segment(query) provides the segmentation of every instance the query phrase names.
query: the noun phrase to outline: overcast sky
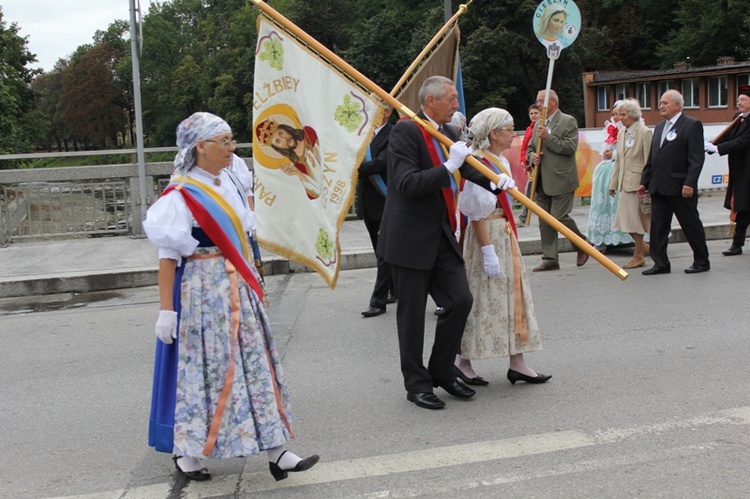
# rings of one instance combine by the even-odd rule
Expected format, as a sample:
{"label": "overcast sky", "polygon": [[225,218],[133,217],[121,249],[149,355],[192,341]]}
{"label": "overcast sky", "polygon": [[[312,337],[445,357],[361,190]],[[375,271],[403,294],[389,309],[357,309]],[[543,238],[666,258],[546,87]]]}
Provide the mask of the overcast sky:
{"label": "overcast sky", "polygon": [[[115,19],[130,20],[130,0],[0,0],[3,13],[3,20],[7,26],[15,22],[20,27],[19,36],[28,36],[28,50],[35,54],[39,62],[29,66],[50,71],[57,60],[71,55],[78,46],[92,42],[94,34],[97,30],[105,30]],[[140,0],[142,12],[146,13],[151,2],[150,0]]]}

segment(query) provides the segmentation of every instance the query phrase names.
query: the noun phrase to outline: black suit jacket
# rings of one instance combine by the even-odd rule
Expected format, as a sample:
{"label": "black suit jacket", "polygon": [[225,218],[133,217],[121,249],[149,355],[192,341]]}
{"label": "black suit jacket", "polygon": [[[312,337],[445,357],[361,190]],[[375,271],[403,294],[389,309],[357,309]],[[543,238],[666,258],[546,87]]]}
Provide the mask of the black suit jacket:
{"label": "black suit jacket", "polygon": [[742,125],[738,123],[719,139],[716,143],[719,154],[723,155],[728,154],[729,181],[725,201],[725,208],[731,209],[732,197],[735,211],[745,211],[750,210],[750,117],[748,117]]}
{"label": "black suit jacket", "polygon": [[[450,225],[446,206],[441,189],[451,187],[450,174],[444,166],[434,167],[419,126],[410,120],[401,120],[394,127],[390,135],[388,151],[388,192],[378,242],[377,255],[389,263],[403,267],[421,270],[429,270],[434,266],[441,237],[446,236],[457,254],[461,258],[461,251]],[[490,190],[490,181],[471,166],[465,163],[460,170],[461,176]],[[459,140],[459,134],[452,126],[445,125],[445,135],[454,141]],[[426,120],[425,115],[420,111],[417,115]]]}
{"label": "black suit jacket", "polygon": [[387,148],[391,131],[394,126],[390,123],[386,123],[373,139],[370,145],[371,160],[362,162],[358,168],[359,180],[356,210],[357,215],[362,219],[366,218],[373,221],[381,221],[385,200],[373,183],[372,175],[380,174],[387,185]]}
{"label": "black suit jacket", "polygon": [[674,124],[670,132],[673,136],[672,140],[667,139],[660,145],[662,132],[666,124],[666,120],[659,123],[654,130],[649,157],[642,173],[641,184],[645,186],[650,193],[656,193],[666,196],[682,196],[682,186],[688,186],[697,191],[698,179],[703,166],[705,157],[703,127],[700,121],[683,113]]}

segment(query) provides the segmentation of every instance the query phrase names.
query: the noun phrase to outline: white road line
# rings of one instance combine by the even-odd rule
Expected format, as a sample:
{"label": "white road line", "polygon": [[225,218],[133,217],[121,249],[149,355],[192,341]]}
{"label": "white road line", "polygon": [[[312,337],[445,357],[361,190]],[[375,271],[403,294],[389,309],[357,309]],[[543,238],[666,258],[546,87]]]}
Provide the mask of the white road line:
{"label": "white road line", "polygon": [[[233,496],[238,489],[240,494],[249,494],[289,487],[330,483],[347,480],[360,479],[460,465],[506,459],[600,445],[608,445],[627,440],[632,440],[658,433],[664,433],[681,429],[721,425],[750,425],[750,407],[739,407],[681,419],[677,418],[663,422],[626,428],[612,428],[589,433],[574,430],[546,433],[408,452],[317,464],[313,471],[300,474],[293,473],[282,483],[275,482],[268,472],[247,473],[216,477],[207,483],[191,482],[183,491],[185,497]],[[685,456],[702,453],[714,445],[709,443],[702,446],[675,447],[658,453],[630,454],[626,456],[590,462],[580,462],[559,466],[547,472],[555,475],[651,461],[659,456]],[[52,499],[146,499],[167,497],[172,483],[163,483],[129,489]],[[462,484],[466,488],[501,484],[549,475],[543,473],[532,475],[499,476],[478,482]],[[374,492],[372,497],[393,497],[390,491]],[[399,491],[399,497],[410,497],[410,491]]]}

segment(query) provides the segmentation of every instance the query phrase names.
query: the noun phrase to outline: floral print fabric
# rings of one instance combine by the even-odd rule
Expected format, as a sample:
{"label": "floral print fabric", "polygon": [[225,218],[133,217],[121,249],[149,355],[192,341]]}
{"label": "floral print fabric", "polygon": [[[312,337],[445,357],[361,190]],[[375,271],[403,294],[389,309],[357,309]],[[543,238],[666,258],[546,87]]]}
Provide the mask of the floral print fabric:
{"label": "floral print fabric", "polygon": [[[179,348],[174,433],[174,454],[183,456],[202,457],[206,439],[231,362],[235,363],[235,373],[230,396],[227,402],[215,447],[210,457],[219,458],[242,457],[282,445],[292,437],[290,430],[289,396],[278,354],[271,336],[269,321],[255,293],[240,279],[241,318],[234,358],[230,358],[231,346],[231,319],[230,284],[225,268],[224,257],[187,260],[181,286],[182,307],[179,330]],[[206,252],[205,248],[199,248],[196,253]]]}
{"label": "floral print fabric", "polygon": [[[534,314],[533,304],[529,285],[525,275],[525,267],[521,261],[523,299],[525,306],[525,316],[528,340],[526,344],[521,343],[520,335],[516,334],[514,315],[514,273],[512,255],[512,239],[506,231],[507,220],[502,218],[482,221],[486,224],[490,239],[500,260],[502,275],[498,278],[490,278],[484,273],[481,246],[476,240],[472,225],[468,224],[464,242],[464,255],[469,286],[474,298],[474,303],[466,324],[461,346],[461,357],[468,359],[501,358],[511,355],[541,350],[542,346],[538,327]],[[493,213],[499,215],[500,209]]]}

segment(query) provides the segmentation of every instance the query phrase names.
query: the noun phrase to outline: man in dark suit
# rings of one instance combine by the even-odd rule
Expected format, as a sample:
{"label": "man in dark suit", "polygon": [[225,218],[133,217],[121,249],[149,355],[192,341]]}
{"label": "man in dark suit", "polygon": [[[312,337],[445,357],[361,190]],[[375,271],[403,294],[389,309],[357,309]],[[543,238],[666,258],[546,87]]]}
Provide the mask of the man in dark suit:
{"label": "man in dark suit", "polygon": [[[387,193],[387,150],[390,134],[393,127],[388,121],[393,109],[388,104],[384,104],[383,120],[381,124],[376,130],[365,159],[358,168],[359,178],[356,213],[364,222],[372,242],[373,250],[377,248],[378,235]],[[368,309],[362,312],[363,317],[372,317],[386,313],[386,304],[395,302],[396,298],[392,283],[390,265],[378,256],[377,261],[377,276]]]}
{"label": "man in dark suit", "polygon": [[697,183],[705,158],[702,122],[682,113],[684,102],[682,95],[677,90],[667,90],[659,101],[659,113],[665,120],[657,125],[654,131],[649,157],[642,173],[640,185],[637,192],[640,197],[651,195],[652,217],[650,234],[651,246],[650,253],[655,265],[641,273],[648,275],[669,273],[671,268],[667,253],[667,247],[673,214],[677,218],[694,255],[693,264],[684,271],[690,274],[708,271],[710,267],[709,257],[704,228],[697,209]]}
{"label": "man in dark suit", "polygon": [[713,143],[709,142],[705,144],[706,151],[710,153],[728,154],[729,179],[724,206],[733,212],[735,225],[734,234],[731,246],[721,254],[725,256],[733,256],[741,254],[747,233],[747,229],[750,223],[750,86],[744,85],[738,88],[737,106],[739,111],[732,120],[739,118],[732,128]]}
{"label": "man in dark suit", "polygon": [[[475,391],[456,380],[453,364],[473,301],[469,288],[460,247],[455,237],[457,189],[461,182],[455,175],[459,169],[462,177],[495,192],[489,180],[464,162],[471,149],[463,142],[452,144],[449,156],[441,145],[411,120],[400,120],[391,132],[388,151],[388,191],[378,244],[377,254],[390,264],[398,298],[397,321],[401,367],[408,400],[423,408],[440,409],[446,404],[433,393],[433,387],[441,387],[453,396],[464,399],[472,397]],[[458,93],[452,81],[442,76],[427,78],[418,94],[422,109],[417,115],[440,130],[453,141],[459,140],[458,132],[447,124],[458,107]],[[425,311],[428,293],[446,312],[437,318],[434,343],[427,367],[423,365]],[[508,176],[501,175],[499,188],[511,188],[516,186]]]}

